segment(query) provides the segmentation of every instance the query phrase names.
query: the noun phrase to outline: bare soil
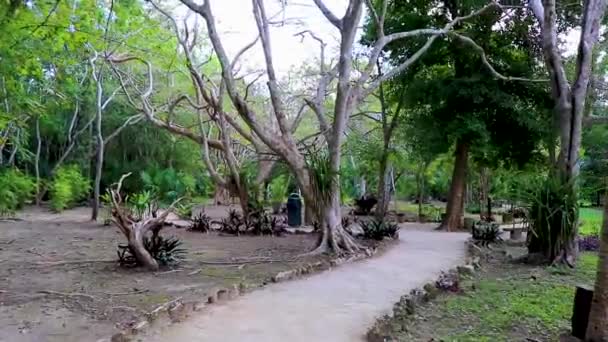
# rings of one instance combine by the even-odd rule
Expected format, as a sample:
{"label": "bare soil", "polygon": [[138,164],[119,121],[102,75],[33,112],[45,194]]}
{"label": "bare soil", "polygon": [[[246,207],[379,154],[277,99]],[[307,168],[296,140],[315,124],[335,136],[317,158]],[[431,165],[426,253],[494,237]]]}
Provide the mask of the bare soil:
{"label": "bare soil", "polygon": [[[241,283],[253,286],[264,285],[274,274],[320,259],[295,258],[313,247],[317,238],[315,234],[290,234],[279,237],[239,237],[197,233],[167,226],[163,231],[164,236],[176,236],[182,240],[187,251],[187,259],[175,268],[167,268],[155,273],[146,272],[142,270],[121,268],[117,263],[116,245],[126,242],[116,227],[88,221],[89,209],[79,208],[67,211],[59,215],[40,208],[28,208],[14,220],[0,220],[0,328],[0,341],[93,341],[110,336],[124,326],[161,304],[179,297],[185,300],[202,300],[211,289]],[[205,210],[210,216],[218,218],[226,214],[228,207],[210,207]],[[258,258],[281,260],[261,263],[239,263],[234,260],[254,260]],[[210,265],[205,262],[236,262],[231,265]]]}

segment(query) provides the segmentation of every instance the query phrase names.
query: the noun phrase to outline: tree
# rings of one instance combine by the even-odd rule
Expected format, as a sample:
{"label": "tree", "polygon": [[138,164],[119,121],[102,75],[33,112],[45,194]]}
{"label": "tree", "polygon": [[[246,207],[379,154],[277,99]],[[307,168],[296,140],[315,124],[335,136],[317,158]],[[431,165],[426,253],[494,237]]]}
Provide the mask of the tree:
{"label": "tree", "polygon": [[[606,8],[606,0],[590,0],[583,3],[581,15],[581,34],[578,47],[575,70],[572,83],[568,80],[563,59],[560,53],[558,42],[557,8],[555,0],[531,0],[528,5],[538,21],[542,40],[542,49],[552,91],[556,132],[560,142],[559,153],[551,177],[559,179],[564,190],[570,193],[576,193],[576,180],[579,173],[579,151],[581,146],[583,118],[592,70],[594,48],[599,39],[600,25],[604,17]],[[574,265],[576,259],[577,251],[575,240],[578,228],[578,215],[574,214],[571,220],[566,220],[565,226],[551,227],[552,232],[557,238],[550,239],[551,242],[536,241],[534,236],[529,247],[531,253],[539,252],[552,262]],[[576,207],[571,211],[576,213]]]}
{"label": "tree", "polygon": [[[270,150],[277,154],[290,167],[302,190],[306,203],[318,203],[315,209],[318,219],[322,224],[322,237],[315,252],[352,252],[362,249],[341,226],[340,213],[339,176],[343,135],[348,120],[359,103],[382,83],[405,70],[418,60],[437,38],[450,32],[455,25],[476,15],[495,7],[495,3],[488,5],[468,15],[454,18],[441,28],[399,32],[386,35],[383,29],[387,11],[387,1],[377,12],[370,2],[365,2],[378,28],[375,43],[361,71],[355,77],[352,62],[353,46],[364,5],[363,0],[350,0],[343,17],[339,18],[327,8],[321,0],[314,1],[324,17],[340,32],[340,52],[337,65],[327,69],[325,60],[320,60],[320,73],[315,94],[307,102],[317,117],[327,149],[326,157],[317,158],[324,165],[307,163],[308,156],[301,150],[290,129],[284,104],[284,97],[279,90],[273,59],[269,29],[271,22],[267,16],[263,0],[252,0],[253,13],[265,59],[265,70],[272,114],[280,134],[275,134],[262,120],[258,112],[247,99],[246,92],[240,89],[234,71],[234,62],[238,57],[231,59],[226,52],[216,26],[215,19],[208,0],[199,5],[189,0],[181,0],[185,5],[204,19],[210,42],[222,70],[221,85],[240,118]],[[422,35],[431,36],[419,51],[381,76],[372,78],[381,50],[388,44],[397,40]],[[336,79],[336,93],[333,104],[333,117],[330,125],[325,114],[328,85]],[[148,89],[153,86],[152,69],[149,62],[143,61],[147,65]],[[149,102],[150,90],[140,97],[145,107]],[[132,56],[124,59],[137,59]],[[321,169],[325,174],[318,174]],[[120,59],[108,58],[115,61]]]}
{"label": "tree", "polygon": [[[545,92],[543,85],[528,82],[537,72],[533,53],[528,49],[534,42],[528,35],[529,22],[518,17],[515,11],[497,6],[495,11],[488,11],[476,17],[458,31],[449,35],[454,40],[449,44],[435,44],[417,66],[393,81],[407,96],[405,107],[411,111],[410,119],[412,129],[408,131],[418,146],[427,145],[439,153],[451,150],[455,160],[451,179],[445,218],[440,227],[447,230],[460,229],[464,208],[467,173],[470,156],[494,162],[498,160],[523,164],[536,150],[542,134],[542,126],[537,114],[543,111]],[[391,2],[391,16],[387,22],[388,27],[394,30],[401,30],[406,24],[408,29],[413,29],[441,24],[483,2],[444,1],[440,4],[422,1]],[[411,55],[412,50],[424,43],[420,40],[393,43],[386,47],[394,64]],[[503,74],[518,76],[507,77]],[[512,132],[522,133],[516,136]]]}

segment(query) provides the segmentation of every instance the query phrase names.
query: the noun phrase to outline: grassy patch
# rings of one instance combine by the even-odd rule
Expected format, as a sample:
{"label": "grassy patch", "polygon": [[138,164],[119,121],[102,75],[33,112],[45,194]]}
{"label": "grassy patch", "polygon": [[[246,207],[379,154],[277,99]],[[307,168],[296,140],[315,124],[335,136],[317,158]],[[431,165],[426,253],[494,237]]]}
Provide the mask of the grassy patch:
{"label": "grassy patch", "polygon": [[596,254],[587,253],[582,254],[576,269],[532,267],[524,265],[502,264],[493,265],[478,275],[470,285],[474,284],[474,290],[468,290],[462,295],[443,295],[419,313],[420,319],[415,320],[408,328],[408,333],[399,337],[399,341],[427,341],[431,337],[441,341],[519,341],[531,338],[542,341],[555,341],[558,335],[569,328],[575,285],[582,284],[593,284],[598,258]]}
{"label": "grassy patch", "polygon": [[602,221],[603,214],[601,209],[593,208],[582,208],[579,210],[580,222],[580,227],[579,231],[580,235],[584,236],[593,235],[598,235],[601,229]]}

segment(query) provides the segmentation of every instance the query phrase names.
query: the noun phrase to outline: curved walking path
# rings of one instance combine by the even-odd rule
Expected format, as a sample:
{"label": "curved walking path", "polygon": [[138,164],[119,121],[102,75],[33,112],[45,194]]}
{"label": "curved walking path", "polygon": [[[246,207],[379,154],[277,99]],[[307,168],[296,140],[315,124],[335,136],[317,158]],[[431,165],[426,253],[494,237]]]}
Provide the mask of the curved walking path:
{"label": "curved walking path", "polygon": [[303,279],[274,284],[224,304],[210,306],[198,316],[192,317],[185,322],[170,326],[150,337],[146,341],[161,341],[184,342],[196,341],[215,342],[313,342],[345,342],[362,341],[365,333],[378,317],[390,312],[394,303],[411,290],[437,278],[440,272],[458,265],[464,258],[467,233],[447,233],[417,230],[401,229],[399,243],[381,256],[366,260],[341,266],[331,271],[317,274]]}

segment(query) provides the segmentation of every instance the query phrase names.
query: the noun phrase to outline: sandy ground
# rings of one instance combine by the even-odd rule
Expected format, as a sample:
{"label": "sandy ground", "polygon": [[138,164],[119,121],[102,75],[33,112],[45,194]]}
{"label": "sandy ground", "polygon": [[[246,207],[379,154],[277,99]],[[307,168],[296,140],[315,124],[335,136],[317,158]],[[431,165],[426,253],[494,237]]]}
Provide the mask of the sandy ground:
{"label": "sandy ground", "polygon": [[393,305],[400,297],[411,290],[437,278],[441,270],[449,269],[461,262],[465,255],[465,241],[469,233],[442,233],[429,230],[436,225],[405,224],[401,232],[399,243],[381,256],[353,264],[344,265],[330,272],[321,273],[301,280],[271,285],[261,290],[227,303],[213,307],[188,321],[170,326],[147,337],[144,341],[155,342],[167,341],[180,342],[200,341],[245,342],[277,342],[281,341],[298,342],[350,342],[362,340],[367,328],[372,325],[376,317],[389,313]]}
{"label": "sandy ground", "polygon": [[[6,342],[69,342],[94,341],[111,336],[124,324],[137,319],[159,305],[181,296],[185,301],[206,298],[207,292],[214,288],[242,282],[258,286],[277,273],[313,260],[304,258],[292,262],[294,257],[312,249],[316,240],[316,235],[286,235],[281,237],[221,236],[217,234],[204,234],[168,227],[163,230],[163,235],[176,236],[182,240],[187,251],[187,260],[175,268],[167,268],[155,273],[122,268],[117,265],[116,247],[120,243],[125,243],[125,239],[115,227],[89,221],[90,208],[78,208],[58,215],[42,208],[29,208],[18,214],[18,220],[0,220],[0,342]],[[204,265],[205,261],[230,261],[234,258],[252,258],[265,257],[289,261],[246,265],[242,267]],[[225,215],[227,207],[209,207],[206,213],[217,218]],[[87,263],[71,263],[83,260],[92,260]],[[71,262],[59,265],[52,263]]]}

